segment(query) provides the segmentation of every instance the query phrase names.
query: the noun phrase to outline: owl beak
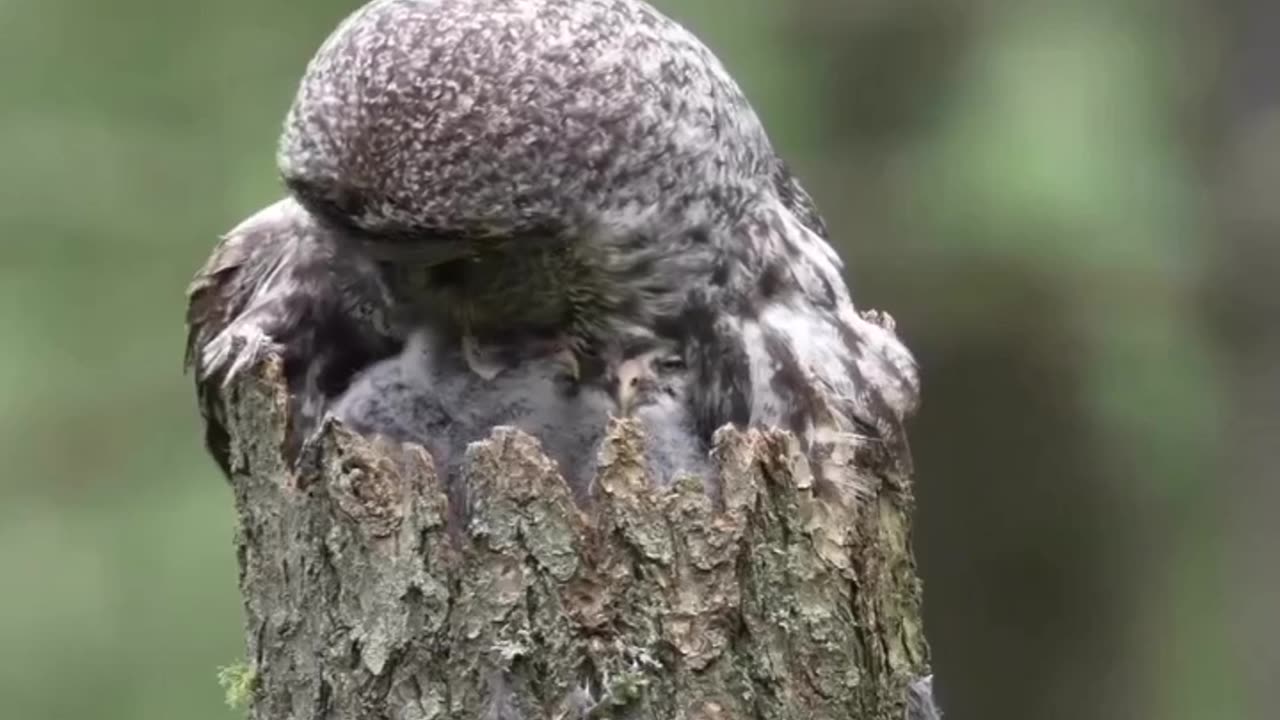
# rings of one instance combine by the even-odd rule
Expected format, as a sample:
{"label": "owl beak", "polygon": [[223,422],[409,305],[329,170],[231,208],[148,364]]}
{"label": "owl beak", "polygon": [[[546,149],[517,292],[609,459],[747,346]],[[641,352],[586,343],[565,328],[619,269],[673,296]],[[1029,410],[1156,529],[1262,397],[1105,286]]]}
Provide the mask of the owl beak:
{"label": "owl beak", "polygon": [[648,371],[646,365],[647,358],[626,360],[616,368],[616,380],[615,397],[621,416],[625,417],[630,415],[635,406],[647,391],[652,381],[651,375]]}
{"label": "owl beak", "polygon": [[465,330],[462,337],[462,355],[469,369],[478,376],[487,381],[493,380],[503,369],[503,365],[485,353],[483,348],[477,339],[469,330]]}

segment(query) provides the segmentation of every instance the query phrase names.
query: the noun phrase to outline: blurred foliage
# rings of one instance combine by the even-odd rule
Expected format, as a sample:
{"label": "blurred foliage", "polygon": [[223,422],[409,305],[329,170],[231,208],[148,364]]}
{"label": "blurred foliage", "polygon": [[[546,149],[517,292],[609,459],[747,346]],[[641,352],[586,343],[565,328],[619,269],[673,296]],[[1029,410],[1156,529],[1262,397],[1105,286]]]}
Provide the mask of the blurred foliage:
{"label": "blurred foliage", "polygon": [[[693,28],[721,54],[830,218],[860,304],[890,309],[925,367],[926,403],[913,435],[919,469],[918,543],[939,688],[951,718],[1270,718],[1249,694],[1275,680],[1275,604],[1278,584],[1265,579],[1241,543],[1276,539],[1261,503],[1275,501],[1272,445],[1280,387],[1271,357],[1280,356],[1273,292],[1280,225],[1273,198],[1280,171],[1280,92],[1274,83],[1280,19],[1267,0],[1201,1],[670,0],[659,5]],[[0,234],[0,598],[0,692],[8,718],[236,718],[223,702],[217,671],[242,655],[230,492],[203,453],[189,380],[180,374],[183,287],[220,232],[280,193],[273,170],[274,138],[305,60],[354,1],[169,3],[158,0],[0,0]]]}

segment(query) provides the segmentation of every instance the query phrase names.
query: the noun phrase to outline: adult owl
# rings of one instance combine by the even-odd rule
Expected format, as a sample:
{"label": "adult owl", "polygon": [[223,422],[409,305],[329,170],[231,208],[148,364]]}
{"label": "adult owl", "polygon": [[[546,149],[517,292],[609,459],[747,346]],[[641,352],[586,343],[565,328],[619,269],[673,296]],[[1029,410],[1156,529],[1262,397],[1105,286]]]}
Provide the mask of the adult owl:
{"label": "adult owl", "polygon": [[531,359],[555,358],[575,383],[616,382],[610,362],[638,344],[674,346],[688,381],[681,396],[696,433],[705,440],[721,425],[778,426],[795,432],[810,449],[847,434],[900,447],[903,420],[918,404],[917,366],[887,321],[856,311],[842,276],[843,268],[812,201],[773,148],[757,114],[716,57],[689,32],[640,0],[374,0],[343,21],[310,62],[284,124],[277,164],[289,195],[226,235],[190,288],[188,345],[213,453],[227,470],[226,438],[219,415],[219,388],[271,350],[284,356],[300,436],[345,393],[358,371],[397,353],[416,328],[429,328],[444,348],[462,353],[464,371],[486,381]]}

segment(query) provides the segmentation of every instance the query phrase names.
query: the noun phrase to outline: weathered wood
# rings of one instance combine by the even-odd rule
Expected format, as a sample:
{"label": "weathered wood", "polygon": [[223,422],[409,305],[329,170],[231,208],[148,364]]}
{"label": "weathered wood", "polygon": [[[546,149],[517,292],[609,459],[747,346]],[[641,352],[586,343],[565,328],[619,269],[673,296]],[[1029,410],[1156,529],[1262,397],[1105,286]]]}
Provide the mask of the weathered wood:
{"label": "weathered wood", "polygon": [[[291,468],[282,456],[287,404],[278,364],[270,363],[226,392],[249,664],[253,673],[249,715],[256,720],[396,718],[771,718],[898,720],[905,715],[909,684],[927,672],[927,649],[920,620],[920,588],[910,550],[911,485],[888,470],[894,460],[855,444],[833,448],[819,483],[789,434],[724,429],[715,437],[716,493],[692,477],[664,490],[651,487],[643,467],[640,431],[631,421],[614,421],[601,454],[593,506],[581,509],[534,438],[503,427],[467,452],[472,503],[466,528],[449,528],[447,501],[429,457],[422,449],[363,439],[334,423],[326,426],[306,471]],[[849,474],[844,483],[827,478],[833,468]]]}

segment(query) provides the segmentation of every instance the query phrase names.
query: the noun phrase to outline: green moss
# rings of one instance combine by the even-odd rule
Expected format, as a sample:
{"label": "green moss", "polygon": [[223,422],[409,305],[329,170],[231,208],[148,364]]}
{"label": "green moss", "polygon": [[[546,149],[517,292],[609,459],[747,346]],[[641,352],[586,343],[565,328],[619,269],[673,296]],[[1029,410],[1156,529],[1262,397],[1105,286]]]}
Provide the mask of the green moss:
{"label": "green moss", "polygon": [[643,673],[636,671],[622,672],[613,678],[609,684],[608,691],[614,705],[620,707],[628,705],[640,698],[644,689],[649,685],[649,680]]}
{"label": "green moss", "polygon": [[218,681],[225,693],[225,700],[228,706],[237,709],[247,708],[256,680],[256,671],[251,665],[244,661],[240,661],[220,668],[218,672]]}

